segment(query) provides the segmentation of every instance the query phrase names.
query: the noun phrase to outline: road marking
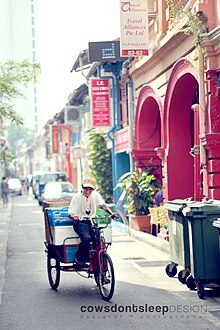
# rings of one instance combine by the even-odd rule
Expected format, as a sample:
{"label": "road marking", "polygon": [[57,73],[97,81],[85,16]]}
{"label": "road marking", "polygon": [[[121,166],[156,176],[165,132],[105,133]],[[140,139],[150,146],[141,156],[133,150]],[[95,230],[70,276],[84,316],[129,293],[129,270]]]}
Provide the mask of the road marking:
{"label": "road marking", "polygon": [[39,226],[37,225],[42,226],[42,223],[19,223],[19,226],[34,226],[36,225]]}
{"label": "road marking", "polygon": [[18,206],[21,207],[19,206],[23,207],[38,206],[36,203],[28,203],[30,204],[24,203],[15,203],[14,206]]}
{"label": "road marking", "polygon": [[146,258],[142,257],[125,257],[122,259],[127,260],[146,260]]}

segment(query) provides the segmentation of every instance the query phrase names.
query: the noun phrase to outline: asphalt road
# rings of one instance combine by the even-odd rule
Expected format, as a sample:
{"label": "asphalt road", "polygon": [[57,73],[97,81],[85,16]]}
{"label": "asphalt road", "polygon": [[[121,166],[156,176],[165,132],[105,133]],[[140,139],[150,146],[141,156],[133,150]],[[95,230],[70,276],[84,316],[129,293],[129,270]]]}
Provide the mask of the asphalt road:
{"label": "asphalt road", "polygon": [[[46,262],[46,256],[44,252],[44,222],[42,210],[32,195],[15,196],[11,200],[11,217],[1,216],[0,225],[0,257],[1,265],[0,272],[2,279],[0,297],[0,330],[16,330],[45,329],[49,330],[72,329],[132,329],[136,328],[171,329],[220,329],[219,317],[220,309],[217,295],[210,292],[204,300],[199,299],[196,292],[190,291],[175,278],[168,278],[164,270],[169,260],[169,254],[114,229],[113,234],[113,244],[109,249],[109,253],[113,259],[116,276],[116,290],[111,302],[104,302],[101,298],[98,288],[93,280],[82,277],[75,273],[62,273],[60,285],[57,291],[50,289],[47,277]],[[6,259],[3,255],[3,248],[6,243]],[[1,210],[1,215],[7,214],[5,210]]]}

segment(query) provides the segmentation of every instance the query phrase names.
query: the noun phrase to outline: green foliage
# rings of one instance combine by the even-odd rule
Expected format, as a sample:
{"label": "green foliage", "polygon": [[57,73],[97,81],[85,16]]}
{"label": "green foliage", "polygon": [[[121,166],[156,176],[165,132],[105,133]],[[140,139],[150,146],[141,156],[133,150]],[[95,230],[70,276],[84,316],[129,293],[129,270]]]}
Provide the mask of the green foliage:
{"label": "green foliage", "polygon": [[16,155],[17,151],[17,144],[19,140],[23,140],[24,141],[28,144],[32,144],[34,140],[35,136],[34,132],[31,130],[22,126],[16,126],[15,124],[11,124],[11,125],[7,127],[7,139],[9,148],[12,153],[12,154]]}
{"label": "green foliage", "polygon": [[125,206],[130,214],[139,215],[145,215],[149,214],[149,209],[153,204],[154,200],[153,198],[156,191],[161,188],[160,183],[156,180],[155,176],[152,172],[153,167],[147,167],[143,170],[139,168],[134,172],[129,172],[124,174],[118,181],[116,188],[120,188],[125,190],[127,199]]}
{"label": "green foliage", "polygon": [[173,26],[175,19],[175,0],[167,0],[167,4],[169,7],[169,12],[170,22],[171,26]]}
{"label": "green foliage", "polygon": [[182,9],[177,11],[175,6],[177,1],[175,0],[166,0],[169,7],[171,25],[174,25],[175,22],[179,22],[179,18],[181,17],[186,19],[185,25],[184,26],[180,31],[187,35],[193,35],[194,43],[196,48],[198,61],[198,71],[202,74],[203,74],[204,66],[204,59],[203,50],[201,44],[201,34],[207,32],[208,32],[208,19],[204,14],[202,11],[198,11],[196,14],[191,10],[192,8],[190,7],[186,10]]}
{"label": "green foliage", "polygon": [[3,149],[5,150],[1,150],[0,155],[0,161],[5,164],[7,164],[15,159],[15,156],[7,149]]}
{"label": "green foliage", "polygon": [[201,33],[208,32],[208,20],[207,18],[202,11],[198,11],[196,14],[191,11],[192,8],[190,7],[186,10],[185,8],[184,10],[185,2],[183,5],[182,10],[181,8],[177,9],[178,5],[176,0],[166,0],[167,4],[169,8],[170,18],[170,22],[171,26],[173,26],[175,22],[179,22],[180,17],[185,18],[186,18],[186,22],[184,28],[179,30],[187,35],[191,35],[191,33],[194,37],[194,41],[195,45],[198,45],[200,41]]}
{"label": "green foliage", "polygon": [[113,195],[112,180],[111,150],[107,149],[107,145],[105,137],[105,134],[101,133],[97,133],[94,129],[89,132],[89,145],[90,151],[88,156],[89,162],[89,166],[93,176],[95,179],[100,192],[106,202],[111,202],[111,196]]}
{"label": "green foliage", "polygon": [[[181,31],[187,35],[191,35],[191,33],[194,37],[194,41],[195,45],[198,45],[200,43],[201,35],[202,33],[207,32],[207,18],[203,15],[196,14],[196,15],[190,11],[187,11],[183,13],[185,14],[187,18],[186,27],[179,31]],[[203,20],[202,21],[201,16],[203,16]]]}
{"label": "green foliage", "polygon": [[12,122],[16,123],[18,125],[22,125],[23,121],[22,117],[17,114],[14,110],[12,101],[19,97],[25,97],[21,89],[23,87],[27,87],[30,82],[36,80],[36,78],[40,73],[40,65],[37,63],[32,63],[27,60],[20,62],[10,60],[4,63],[0,63],[0,118],[2,121],[8,119]]}

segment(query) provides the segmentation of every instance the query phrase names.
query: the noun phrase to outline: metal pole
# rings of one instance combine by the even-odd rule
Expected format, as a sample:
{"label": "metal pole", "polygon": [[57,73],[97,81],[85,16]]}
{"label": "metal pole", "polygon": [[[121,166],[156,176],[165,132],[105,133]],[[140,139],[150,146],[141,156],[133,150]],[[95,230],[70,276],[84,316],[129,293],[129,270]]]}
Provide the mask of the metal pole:
{"label": "metal pole", "polygon": [[[200,122],[200,134],[205,134],[205,100],[204,81],[204,60],[203,51],[201,46],[200,44],[196,47],[198,47],[198,54],[199,70],[199,74],[198,78],[199,82],[199,108],[200,114],[199,112]],[[200,165],[202,166],[206,165],[206,153],[205,148],[202,144],[200,138]]]}
{"label": "metal pole", "polygon": [[115,201],[116,199],[116,191],[114,190],[114,186],[115,188],[117,182],[116,178],[117,176],[117,172],[115,156],[115,150],[114,139],[112,136],[112,135],[115,131],[118,123],[118,84],[117,77],[114,75],[102,76],[100,72],[100,68],[98,68],[98,77],[100,78],[111,79],[112,83],[112,89],[113,109],[113,126],[107,133],[108,138],[111,140],[112,144],[112,172],[113,192],[113,196]]}
{"label": "metal pole", "polygon": [[131,78],[129,76],[128,83],[128,110],[129,128],[129,151],[130,167],[130,171],[133,172],[134,170],[134,163],[132,155],[134,133],[133,135],[134,122],[134,118],[133,103],[133,82]]}
{"label": "metal pole", "polygon": [[134,164],[132,156],[133,140],[134,119],[134,111],[133,92],[133,81],[130,75],[129,74],[129,68],[131,67],[131,63],[133,60],[133,58],[129,58],[128,60],[124,61],[122,68],[122,76],[125,80],[126,83],[128,87],[128,109],[129,129],[129,153],[130,167],[130,171],[133,172],[134,170]]}

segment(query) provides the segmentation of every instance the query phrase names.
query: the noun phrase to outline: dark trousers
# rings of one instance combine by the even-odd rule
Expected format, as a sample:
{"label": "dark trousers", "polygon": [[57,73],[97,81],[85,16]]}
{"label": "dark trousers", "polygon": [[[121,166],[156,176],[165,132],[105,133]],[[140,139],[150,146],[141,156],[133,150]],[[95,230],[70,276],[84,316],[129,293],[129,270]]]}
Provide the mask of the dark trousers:
{"label": "dark trousers", "polygon": [[81,241],[80,243],[77,251],[76,254],[77,259],[81,262],[82,261],[84,262],[89,261],[89,252],[90,242],[93,241],[94,243],[95,239],[95,234],[92,227],[91,228],[91,224],[90,220],[82,221],[78,221],[73,221],[73,226],[75,231],[78,235]]}

